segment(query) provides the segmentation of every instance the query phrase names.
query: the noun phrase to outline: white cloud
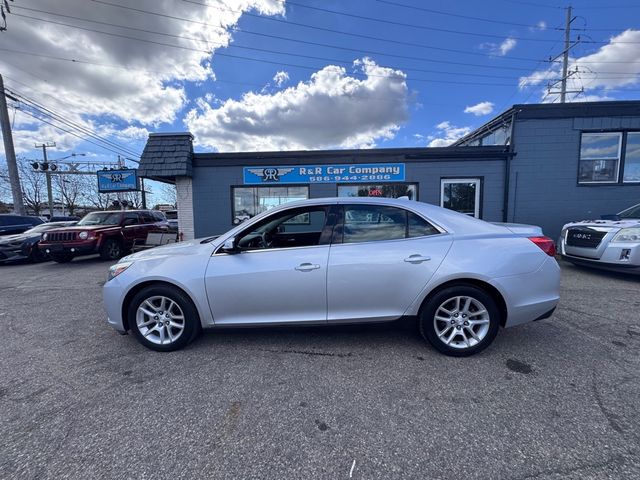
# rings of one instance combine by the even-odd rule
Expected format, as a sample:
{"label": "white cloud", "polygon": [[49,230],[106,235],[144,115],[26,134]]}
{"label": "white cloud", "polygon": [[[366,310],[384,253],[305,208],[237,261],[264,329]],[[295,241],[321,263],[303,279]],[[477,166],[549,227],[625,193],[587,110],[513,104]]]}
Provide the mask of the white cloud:
{"label": "white cloud", "polygon": [[285,83],[289,81],[289,74],[285,71],[279,71],[274,75],[273,79],[274,83],[279,87],[283,85]]}
{"label": "white cloud", "polygon": [[[185,83],[215,79],[211,63],[217,49],[228,46],[232,40],[232,32],[243,12],[252,9],[266,15],[284,15],[284,3],[278,0],[216,0],[222,9],[180,2],[180,16],[207,24],[185,22],[165,17],[135,12],[93,2],[79,2],[71,0],[39,0],[38,9],[156,32],[165,32],[166,36],[72,20],[23,10],[19,4],[12,5],[13,13],[48,19],[115,34],[110,35],[43,22],[30,18],[8,15],[9,29],[2,33],[2,48],[37,53],[44,57],[4,51],[0,55],[0,71],[6,74],[5,84],[58,111],[74,122],[84,123],[89,121],[134,124],[138,128],[174,122],[187,102]],[[135,7],[166,15],[176,15],[176,0],[143,1]],[[28,126],[40,140],[52,137],[60,140],[69,136],[38,124]],[[32,135],[20,129],[16,134],[20,148],[25,148]],[[183,47],[176,48],[114,36],[123,35]],[[76,58],[75,63],[54,58]]]}
{"label": "white cloud", "polygon": [[480,45],[480,49],[489,50],[490,54],[496,56],[505,56],[509,52],[515,48],[517,44],[517,40],[513,38],[509,37],[499,44],[490,42],[483,43]]}
{"label": "white cloud", "polygon": [[[575,96],[575,101],[588,101],[609,100],[613,99],[606,93],[612,89],[621,88],[640,83],[640,57],[637,46],[640,41],[640,30],[633,30],[629,29],[611,38],[609,43],[593,53],[582,57],[571,58],[569,62],[569,71],[576,72],[568,80],[568,90],[579,90],[583,87],[586,94]],[[536,71],[526,77],[521,77],[519,83],[521,88],[533,85],[540,85],[551,79],[559,79],[561,75],[561,68],[559,64],[555,64],[548,69]],[[555,94],[545,96],[545,101],[552,101],[558,96]]]}
{"label": "white cloud", "polygon": [[536,31],[543,31],[547,29],[547,24],[544,20],[540,20],[533,26],[528,29],[533,32]]}
{"label": "white cloud", "polygon": [[464,111],[464,113],[470,113],[476,116],[480,116],[487,115],[492,113],[494,109],[494,103],[488,101],[484,101],[472,106],[467,106]]}
{"label": "white cloud", "polygon": [[309,80],[271,94],[248,92],[238,100],[228,99],[219,107],[213,106],[203,99],[198,99],[197,106],[186,114],[185,124],[195,137],[196,143],[220,151],[241,151],[339,148],[365,148],[374,146],[379,139],[393,138],[401,123],[407,120],[408,94],[406,76],[403,72],[379,66],[370,59],[355,60],[354,65],[365,78],[358,78],[348,75],[343,67],[329,65],[314,73]]}
{"label": "white cloud", "polygon": [[454,142],[465,135],[471,132],[471,127],[460,127],[452,125],[449,121],[444,121],[437,125],[436,124],[436,129],[440,131],[435,135],[429,137],[430,141],[428,145],[430,147],[443,147],[451,145]]}

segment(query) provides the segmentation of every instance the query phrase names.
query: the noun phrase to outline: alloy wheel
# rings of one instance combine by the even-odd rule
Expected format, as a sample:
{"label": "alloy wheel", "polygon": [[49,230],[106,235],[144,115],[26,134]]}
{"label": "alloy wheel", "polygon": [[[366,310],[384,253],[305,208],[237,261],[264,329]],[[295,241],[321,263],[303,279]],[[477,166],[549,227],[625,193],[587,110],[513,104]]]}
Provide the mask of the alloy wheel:
{"label": "alloy wheel", "polygon": [[148,298],[141,303],[136,312],[136,321],[137,327],[141,335],[149,341],[158,345],[170,345],[180,338],[185,328],[185,320],[183,311],[177,303],[170,298],[163,296],[154,296]]}
{"label": "alloy wheel", "polygon": [[436,310],[433,321],[437,337],[446,345],[453,348],[462,349],[471,348],[479,344],[487,335],[490,325],[490,317],[487,308],[478,300],[469,296],[455,296],[444,301]]}

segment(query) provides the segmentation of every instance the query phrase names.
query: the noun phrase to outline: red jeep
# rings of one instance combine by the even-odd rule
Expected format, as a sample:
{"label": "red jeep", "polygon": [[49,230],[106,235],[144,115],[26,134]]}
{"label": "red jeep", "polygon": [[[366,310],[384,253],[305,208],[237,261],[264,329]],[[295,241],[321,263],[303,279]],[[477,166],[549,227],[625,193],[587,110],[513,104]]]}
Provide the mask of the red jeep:
{"label": "red jeep", "polygon": [[130,250],[134,243],[144,243],[149,232],[156,231],[164,232],[169,230],[169,225],[163,213],[155,210],[130,210],[128,211],[105,211],[89,213],[74,226],[50,230],[44,233],[38,247],[55,261],[61,263],[70,262],[75,256],[95,254],[99,253],[104,260],[116,260]]}

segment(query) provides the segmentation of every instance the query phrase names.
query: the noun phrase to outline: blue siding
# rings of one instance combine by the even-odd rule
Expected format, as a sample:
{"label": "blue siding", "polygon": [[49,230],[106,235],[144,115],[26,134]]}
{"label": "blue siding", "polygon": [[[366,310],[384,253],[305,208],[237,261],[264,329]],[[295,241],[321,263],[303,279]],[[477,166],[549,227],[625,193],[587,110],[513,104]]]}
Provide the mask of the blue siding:
{"label": "blue siding", "polygon": [[598,218],[602,214],[615,213],[635,203],[640,203],[640,185],[578,185],[577,179],[581,130],[640,128],[640,117],[588,117],[586,118],[538,119],[516,120],[514,136],[516,155],[512,162],[510,181],[509,221],[541,225],[547,235],[557,238],[563,224],[571,221]]}
{"label": "blue siding", "polygon": [[[453,160],[445,162],[416,162],[406,163],[406,181],[419,184],[419,201],[440,205],[440,177],[483,177],[482,214],[484,219],[492,221],[502,221],[502,209],[504,166],[503,160],[480,161],[467,161]],[[232,227],[232,213],[231,186],[242,186],[242,166],[213,166],[194,166],[193,173],[194,228],[196,237],[200,237],[223,233]],[[312,184],[310,188],[310,198],[334,197],[337,195],[337,184]],[[392,161],[404,161],[402,159]]]}

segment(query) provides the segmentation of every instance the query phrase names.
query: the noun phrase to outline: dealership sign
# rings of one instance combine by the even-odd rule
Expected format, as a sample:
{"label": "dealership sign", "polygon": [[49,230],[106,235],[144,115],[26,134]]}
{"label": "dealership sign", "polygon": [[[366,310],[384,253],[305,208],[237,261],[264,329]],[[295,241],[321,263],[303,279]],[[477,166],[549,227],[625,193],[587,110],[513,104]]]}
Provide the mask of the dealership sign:
{"label": "dealership sign", "polygon": [[248,167],[243,168],[244,184],[272,184],[327,183],[361,183],[386,181],[405,181],[405,165],[401,163],[381,163],[379,164],[322,165],[284,166]]}
{"label": "dealership sign", "polygon": [[137,173],[137,169],[121,169],[117,170],[102,170],[97,172],[98,184],[98,189],[99,193],[117,192],[135,191],[139,190],[138,186]]}

